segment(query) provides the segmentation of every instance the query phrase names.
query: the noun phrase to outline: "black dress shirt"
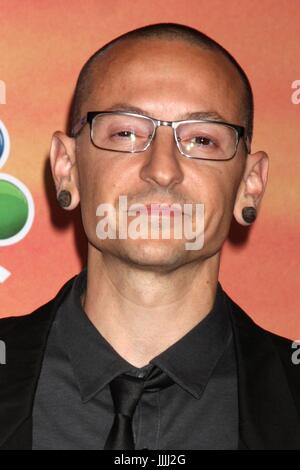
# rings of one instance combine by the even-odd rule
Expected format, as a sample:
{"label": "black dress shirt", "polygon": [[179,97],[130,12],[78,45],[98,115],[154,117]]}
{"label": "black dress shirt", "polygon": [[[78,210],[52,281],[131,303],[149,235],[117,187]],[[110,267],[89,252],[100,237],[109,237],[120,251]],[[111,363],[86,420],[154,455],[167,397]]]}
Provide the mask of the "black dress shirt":
{"label": "black dress shirt", "polygon": [[142,395],[133,416],[133,432],[136,449],[238,449],[238,400],[236,362],[232,330],[222,288],[219,282],[214,305],[207,316],[180,339],[141,368],[135,367],[120,356],[89,320],[81,306],[80,297],[86,287],[86,268],[77,277],[71,291],[60,307],[50,331],[33,407],[33,449],[103,449],[114,418],[113,404],[108,383],[119,374],[127,373],[143,377],[155,366],[161,368],[174,380],[174,384],[164,390]]}

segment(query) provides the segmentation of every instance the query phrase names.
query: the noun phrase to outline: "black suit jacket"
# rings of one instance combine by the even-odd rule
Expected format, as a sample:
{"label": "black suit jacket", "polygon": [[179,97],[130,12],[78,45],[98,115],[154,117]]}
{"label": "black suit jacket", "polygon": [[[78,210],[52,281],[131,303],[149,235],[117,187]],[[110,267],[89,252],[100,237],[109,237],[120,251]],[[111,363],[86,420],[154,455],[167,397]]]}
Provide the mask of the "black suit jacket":
{"label": "black suit jacket", "polygon": [[[291,360],[292,350],[290,341],[267,331],[256,325],[244,311],[225,294],[233,327],[238,369],[239,411],[239,449],[300,449],[300,366],[294,365]],[[0,365],[0,450],[20,450],[32,448],[32,414],[34,397],[42,364],[48,335],[59,305],[71,288],[74,277],[64,285],[55,298],[29,315],[0,319],[0,339],[6,343],[6,365]]]}

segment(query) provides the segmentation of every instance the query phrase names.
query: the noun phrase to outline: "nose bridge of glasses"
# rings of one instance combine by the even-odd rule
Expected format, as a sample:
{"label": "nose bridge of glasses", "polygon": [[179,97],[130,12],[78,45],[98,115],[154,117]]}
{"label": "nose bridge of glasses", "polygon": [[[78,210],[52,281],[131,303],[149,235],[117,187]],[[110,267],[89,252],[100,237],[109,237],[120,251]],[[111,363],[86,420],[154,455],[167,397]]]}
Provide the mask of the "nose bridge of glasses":
{"label": "nose bridge of glasses", "polygon": [[172,127],[173,129],[173,121],[169,121],[154,119],[151,120],[153,121],[155,128],[156,131],[158,127]]}
{"label": "nose bridge of glasses", "polygon": [[159,126],[160,127],[171,127],[172,129],[173,138],[177,145],[177,143],[175,135],[176,126],[175,128],[176,122],[177,121],[168,121],[164,120],[152,119],[155,125],[155,130],[152,140],[156,137],[156,132]]}
{"label": "nose bridge of glasses", "polygon": [[171,121],[167,121],[159,120],[158,123],[159,121],[159,126],[172,127],[173,127],[173,122]]}

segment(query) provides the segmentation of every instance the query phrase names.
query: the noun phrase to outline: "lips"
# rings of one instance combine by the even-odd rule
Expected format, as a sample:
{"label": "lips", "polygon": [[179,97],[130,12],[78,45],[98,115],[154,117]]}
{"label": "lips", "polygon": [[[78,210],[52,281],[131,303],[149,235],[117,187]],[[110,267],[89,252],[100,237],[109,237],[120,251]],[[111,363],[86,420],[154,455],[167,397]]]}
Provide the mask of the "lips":
{"label": "lips", "polygon": [[179,207],[166,204],[154,203],[149,204],[141,205],[140,207],[136,207],[136,209],[143,211],[147,211],[147,215],[151,215],[173,216],[176,214],[182,214],[182,210],[181,209],[179,205]]}

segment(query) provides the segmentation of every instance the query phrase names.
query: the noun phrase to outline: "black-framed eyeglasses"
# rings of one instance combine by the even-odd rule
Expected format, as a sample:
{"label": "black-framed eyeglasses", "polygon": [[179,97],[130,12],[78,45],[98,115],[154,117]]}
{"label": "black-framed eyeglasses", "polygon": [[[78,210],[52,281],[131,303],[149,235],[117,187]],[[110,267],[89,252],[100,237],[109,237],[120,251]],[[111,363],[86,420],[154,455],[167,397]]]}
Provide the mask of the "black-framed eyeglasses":
{"label": "black-framed eyeglasses", "polygon": [[243,137],[248,154],[250,151],[250,143],[243,126],[221,121],[207,120],[185,120],[171,121],[159,120],[145,115],[119,111],[91,111],[81,118],[72,129],[72,136],[77,137],[83,127],[88,123],[90,127],[90,138],[93,145],[99,149],[124,153],[139,153],[145,151],[154,140],[157,128],[161,126],[167,126],[172,127],[176,144],[180,153],[189,158],[204,160],[223,161],[232,159],[236,154],[239,141]]}

